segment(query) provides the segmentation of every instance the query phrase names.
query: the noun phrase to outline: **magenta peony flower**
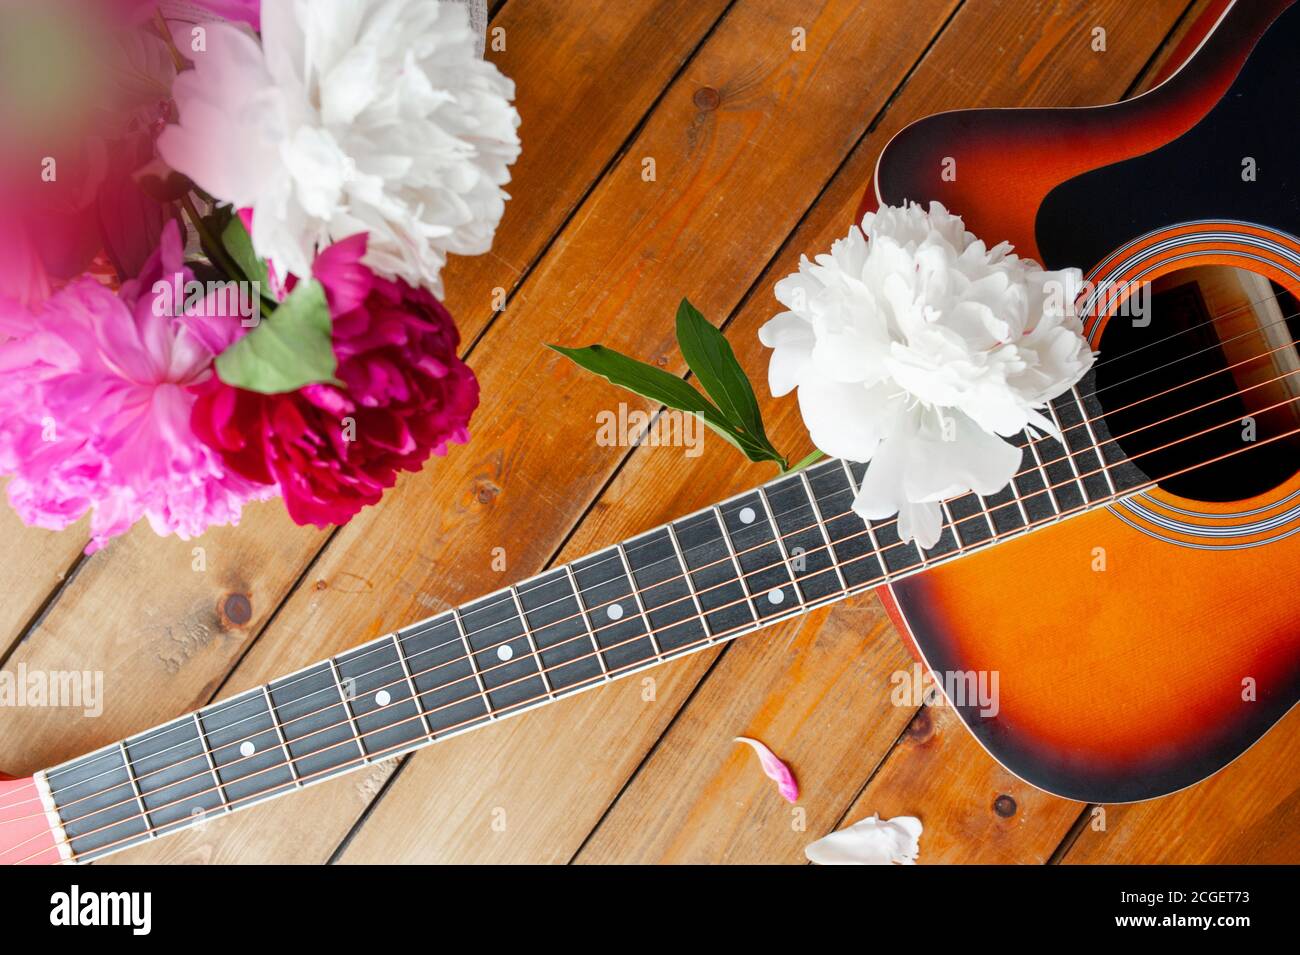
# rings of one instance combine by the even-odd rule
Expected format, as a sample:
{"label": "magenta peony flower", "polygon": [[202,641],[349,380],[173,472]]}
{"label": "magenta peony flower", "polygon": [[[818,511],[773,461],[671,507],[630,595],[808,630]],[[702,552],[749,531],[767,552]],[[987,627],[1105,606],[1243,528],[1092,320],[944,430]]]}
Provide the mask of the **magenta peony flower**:
{"label": "magenta peony flower", "polygon": [[[333,343],[343,388],[318,383],[291,394],[263,395],[227,385],[214,378],[202,385],[193,412],[193,430],[219,452],[228,468],[250,480],[278,484],[290,515],[297,523],[321,526],[345,523],[363,507],[378,502],[383,492],[394,485],[399,471],[418,471],[431,454],[445,455],[448,443],[466,443],[468,422],[479,401],[477,379],[457,355],[459,336],[451,316],[431,292],[377,276],[360,262],[366,251],[366,235],[357,235],[331,246],[317,257],[312,272],[325,288],[333,317]],[[239,335],[230,324],[231,340]]]}
{"label": "magenta peony flower", "polygon": [[144,516],[157,533],[193,537],[215,524],[237,523],[244,502],[272,497],[275,490],[228,472],[218,456],[191,431],[192,388],[212,376],[213,351],[181,320],[155,307],[158,283],[169,283],[176,302],[184,299],[180,283],[190,281],[176,222],[166,224],[160,245],[138,279],[124,283],[118,295],[87,276],[74,280],[33,312],[10,302],[0,308],[0,366],[0,475],[11,475],[7,495],[18,514],[29,525],[62,530],[92,509],[90,553]]}

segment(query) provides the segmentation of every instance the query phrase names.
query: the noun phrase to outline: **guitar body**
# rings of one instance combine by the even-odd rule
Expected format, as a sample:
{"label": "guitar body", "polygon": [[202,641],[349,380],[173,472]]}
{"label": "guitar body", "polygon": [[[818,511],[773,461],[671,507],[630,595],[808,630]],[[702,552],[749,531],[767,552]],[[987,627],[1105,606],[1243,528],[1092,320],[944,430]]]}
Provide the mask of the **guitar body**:
{"label": "guitar body", "polygon": [[[1150,799],[1191,785],[1223,767],[1252,745],[1300,699],[1300,484],[1297,445],[1283,433],[1296,426],[1295,339],[1300,338],[1300,169],[1294,104],[1300,99],[1300,6],[1261,1],[1218,6],[1208,35],[1173,76],[1144,96],[1109,107],[1050,110],[976,110],[939,114],[904,129],[885,149],[866,203],[940,200],[982,238],[1004,239],[1051,268],[1077,266],[1103,290],[1082,313],[1099,360],[1094,382],[1109,431],[1160,486],[1129,499],[895,584],[883,594],[927,665],[939,676],[974,671],[998,673],[997,713],[974,701],[950,700],[979,742],[1010,771],[1045,791],[1078,800],[1108,803]],[[1201,396],[1158,409],[1163,416],[1207,400],[1205,426],[1240,417],[1217,440],[1240,449],[1247,425],[1284,438],[1199,472],[1175,476],[1177,456],[1160,449],[1161,418],[1123,407],[1187,381],[1170,371],[1196,367]],[[1124,313],[1143,281],[1155,289],[1144,317]],[[1253,325],[1233,325],[1265,298],[1269,309]],[[1214,397],[1249,387],[1243,400],[1215,405]]]}

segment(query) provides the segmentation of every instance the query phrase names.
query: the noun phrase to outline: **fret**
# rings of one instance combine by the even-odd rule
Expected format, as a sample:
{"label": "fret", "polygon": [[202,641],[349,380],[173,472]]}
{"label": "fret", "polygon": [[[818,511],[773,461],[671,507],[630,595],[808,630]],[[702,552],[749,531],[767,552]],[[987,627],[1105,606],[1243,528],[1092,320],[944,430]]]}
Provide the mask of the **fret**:
{"label": "fret", "polygon": [[1030,519],[1016,485],[1016,478],[1011,483],[994,494],[982,498],[986,512],[990,517],[998,535],[1005,536],[1030,525]]}
{"label": "fret", "polygon": [[274,715],[269,694],[264,686],[199,710],[197,722],[209,746],[218,781],[229,805],[234,808],[298,786],[298,779]]}
{"label": "fret", "polygon": [[[406,658],[396,634],[391,634],[388,639],[392,640],[402,669],[405,682],[414,708],[419,712],[419,695],[413,677],[409,662]],[[429,736],[432,737],[433,733],[432,727],[429,723],[427,716],[421,713],[420,718]]]}
{"label": "fret", "polygon": [[1074,506],[1079,506],[1089,503],[1091,499],[1081,474],[1079,463],[1076,459],[1073,446],[1071,442],[1076,435],[1072,433],[1067,433],[1054,402],[1048,402],[1048,411],[1061,436],[1056,440],[1056,444],[1063,445],[1062,451],[1074,476],[1074,482],[1079,494],[1079,502]]}
{"label": "fret", "polygon": [[[353,739],[361,743],[362,735],[357,724],[349,705],[349,701],[355,697],[356,689],[350,681],[346,683],[340,673],[336,661],[331,657],[326,662],[336,687],[339,700],[344,706],[344,712],[347,723],[351,730]],[[363,761],[366,757],[363,747],[362,753]]]}
{"label": "fret", "polygon": [[1103,465],[1099,438],[1091,420],[1084,411],[1077,385],[1067,394],[1057,399],[1059,419],[1076,454],[1090,501],[1097,502],[1118,496],[1119,492],[1107,469]]}
{"label": "fret", "polygon": [[225,811],[225,801],[215,774],[215,768],[195,718],[191,716],[127,740],[124,744],[128,766],[149,822],[156,832],[165,832],[188,824],[193,816]]}
{"label": "fret", "polygon": [[[682,550],[679,538],[672,524],[666,526],[682,576],[689,592],[698,616],[707,633],[707,625],[704,610],[693,582],[689,568]],[[711,642],[712,634],[708,634]]]}
{"label": "fret", "polygon": [[[766,486],[760,486],[757,490],[758,498],[768,525],[771,530],[781,556],[786,574],[792,582],[795,582],[796,564],[791,560],[791,556],[775,518],[774,513]],[[802,591],[798,588],[797,583],[792,592],[796,602],[801,609],[806,609],[806,604]],[[784,603],[784,600],[776,601],[776,590],[767,592],[771,602]],[[805,556],[801,553],[801,558]]]}
{"label": "fret", "polygon": [[595,659],[600,663],[602,673],[607,679],[608,671],[602,655],[599,651],[595,636],[595,629],[590,616],[578,597],[578,585],[571,566],[566,564],[564,568],[569,584],[582,617],[586,625],[588,634],[591,639]]}
{"label": "fret", "polygon": [[485,689],[490,709],[497,716],[548,696],[549,691],[540,671],[540,662],[527,636],[524,622],[514,601],[507,591],[501,591],[461,608],[458,613],[467,642],[471,649],[473,664]]}
{"label": "fret", "polygon": [[1023,451],[1020,467],[1012,482],[1028,525],[1037,524],[1054,519],[1059,512],[1055,500],[1047,489],[1048,482],[1026,433],[1022,431],[1009,440]]}
{"label": "fret", "polygon": [[798,472],[805,493],[812,505],[817,526],[828,559],[834,569],[841,593],[848,593],[849,586],[835,557],[827,531],[825,517],[817,500],[807,476],[807,469]]}
{"label": "fret", "polygon": [[[887,580],[891,574],[927,564],[924,554],[913,544],[899,546],[899,537],[897,533],[897,516],[880,520],[868,521],[858,516],[870,540],[877,559],[882,568],[882,577]],[[855,494],[859,493],[869,465],[856,462],[843,461],[843,465]]]}
{"label": "fret", "polygon": [[612,548],[576,561],[571,566],[578,585],[580,601],[593,622],[595,637],[609,673],[613,675],[623,670],[634,668],[658,657],[658,650],[649,638],[644,616],[637,612],[639,605],[632,599],[633,585],[624,567],[621,549]]}
{"label": "fret", "polygon": [[149,821],[147,810],[143,801],[139,785],[131,766],[130,759],[124,743],[119,742],[118,746],[124,759],[127,772],[127,777],[134,795],[136,803],[142,817],[146,822],[148,838],[153,838],[155,834]]}
{"label": "fret", "polygon": [[477,687],[486,707],[489,717],[495,721],[497,715],[490,704],[482,674],[470,643],[462,615],[459,608],[454,608],[452,614],[460,642],[464,647],[469,665],[473,673]]}
{"label": "fret", "polygon": [[800,604],[805,606],[841,595],[847,591],[835,563],[811,492],[804,477],[797,474],[770,483],[761,490],[767,510],[779,534],[779,542],[800,594]]}
{"label": "fret", "polygon": [[1059,439],[1043,431],[1043,435],[1034,442],[1034,448],[1052,487],[1052,492],[1057,501],[1059,513],[1071,513],[1083,506],[1086,502],[1086,496],[1073,461]]}
{"label": "fret", "polygon": [[710,639],[748,627],[757,619],[750,608],[740,577],[740,569],[721,526],[720,519],[713,508],[674,522],[673,533],[680,546],[682,559],[688,568],[692,589],[697,594]]}
{"label": "fret", "polygon": [[968,493],[945,501],[945,509],[954,528],[963,549],[977,547],[994,539],[997,534],[992,518],[979,497],[972,493]]}
{"label": "fret", "polygon": [[494,718],[488,705],[486,692],[470,655],[470,648],[455,610],[412,626],[398,632],[397,640],[411,670],[421,710],[429,730],[434,736],[451,735]]}
{"label": "fret", "polygon": [[742,581],[756,617],[761,618],[783,614],[801,603],[782,549],[778,542],[775,527],[768,518],[766,505],[760,493],[755,491],[740,496],[719,507],[723,528],[742,573]]}
{"label": "fret", "polygon": [[605,679],[605,670],[594,640],[594,629],[579,602],[576,583],[572,579],[570,568],[566,566],[548,571],[518,589],[517,596],[520,608],[530,628],[553,694],[560,695],[586,687]]}
{"label": "fret", "polygon": [[[512,585],[510,589],[511,596],[514,602],[516,611],[520,618],[529,646],[530,651],[534,658],[540,661],[541,659],[536,641],[531,631],[516,587]],[[539,663],[539,671],[548,696],[554,700],[555,695],[554,690],[546,670],[544,663]]]}
{"label": "fret", "polygon": [[1101,405],[1096,397],[1096,383],[1095,370],[1090,370],[1074,389],[1079,415],[1089,423],[1088,428],[1093,437],[1095,447],[1103,460],[1106,469],[1104,474],[1114,495],[1123,498],[1128,492],[1148,486],[1151,479],[1138,465],[1131,461],[1110,434]]}
{"label": "fret", "polygon": [[279,723],[273,708],[269,692],[265,684],[261,690],[277,740],[286,755],[289,768],[296,784],[301,785],[300,776],[292,761],[287,759],[287,755],[289,751],[287,742],[284,735],[283,730]]}
{"label": "fret", "polygon": [[679,562],[673,538],[667,528],[660,528],[629,541],[623,552],[637,588],[643,610],[654,633],[659,652],[666,656],[687,647],[691,647],[710,636],[705,629],[702,611],[697,609],[692,590],[687,579],[687,568]]}
{"label": "fret", "polygon": [[847,463],[840,459],[816,465],[807,471],[807,480],[813,491],[813,496],[822,514],[826,515],[825,528],[834,552],[836,564],[849,588],[857,588],[881,582],[885,575],[876,544],[866,522],[851,510],[857,491]]}
{"label": "fret", "polygon": [[211,777],[223,804],[227,801],[226,793],[218,780],[216,767],[208,740],[203,732],[202,725],[199,721],[198,712],[193,712],[190,716],[200,742]]}
{"label": "fret", "polygon": [[74,855],[82,861],[150,839],[147,820],[142,813],[121,745],[113,745],[47,772],[46,779],[64,831]]}
{"label": "fret", "polygon": [[367,757],[375,753],[390,754],[406,744],[421,740],[431,733],[420,716],[415,697],[396,639],[388,637],[340,655],[333,663],[341,683],[350,689],[344,696],[352,723]]}
{"label": "fret", "polygon": [[620,543],[616,547],[624,572],[632,583],[632,595],[645,625],[647,633],[652,643],[657,658],[663,659],[663,649],[658,635],[651,624],[641,595],[632,573],[624,546]]}
{"label": "fret", "polygon": [[535,704],[593,686],[647,665],[917,570],[962,551],[977,549],[1086,504],[1102,503],[1148,482],[1125,458],[1077,388],[1047,408],[1061,437],[1015,435],[1023,471],[994,495],[967,492],[939,503],[944,522],[938,542],[926,551],[899,539],[897,517],[865,521],[851,510],[868,465],[830,459],[723,503],[357,648],[269,684],[44,773],[74,858],[85,861],[189,824],[195,817],[232,810],[380,758],[470,729]]}
{"label": "fret", "polygon": [[1058,516],[1061,512],[1060,500],[1058,495],[1059,489],[1052,486],[1054,482],[1044,465],[1039,439],[1035,438],[1031,432],[1024,432],[1025,446],[1032,456],[1037,475],[1042,479],[1046,491],[1047,497],[1053,511],[1053,516]]}
{"label": "fret", "polygon": [[[940,501],[941,527],[940,535],[935,544],[923,552],[923,566],[929,566],[932,561],[943,559],[959,552],[961,548],[956,533],[951,513],[948,509],[946,501]],[[897,520],[893,518],[888,520]]]}
{"label": "fret", "polygon": [[[898,520],[893,518],[870,522],[880,556],[890,577],[915,571],[926,566],[929,562],[920,549],[914,542],[903,543],[898,532]],[[951,534],[950,530],[946,529],[945,534]]]}
{"label": "fret", "polygon": [[352,765],[364,762],[365,758],[357,730],[345,703],[343,687],[336,676],[333,661],[329,660],[299,673],[268,685],[271,707],[287,743],[290,758],[298,774],[312,782],[336,774]]}

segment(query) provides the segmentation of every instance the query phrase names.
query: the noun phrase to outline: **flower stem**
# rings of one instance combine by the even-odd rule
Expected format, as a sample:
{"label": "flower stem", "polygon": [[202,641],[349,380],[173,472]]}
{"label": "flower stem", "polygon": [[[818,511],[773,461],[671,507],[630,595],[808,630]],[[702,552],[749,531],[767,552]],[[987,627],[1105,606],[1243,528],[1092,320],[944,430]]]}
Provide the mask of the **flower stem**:
{"label": "flower stem", "polygon": [[[219,238],[212,233],[194,204],[190,195],[186,194],[179,199],[183,209],[199,235],[203,246],[214,263],[224,270],[229,278],[235,281],[247,283],[249,279],[229,256]],[[271,311],[264,297],[259,294],[259,309],[263,318],[270,318]]]}
{"label": "flower stem", "polygon": [[793,466],[781,469],[783,474],[791,474],[799,471],[811,465],[825,456],[823,451],[816,449]]}
{"label": "flower stem", "polygon": [[186,69],[188,64],[176,47],[165,19],[160,8],[156,8],[154,15],[154,25],[168,49],[175,68],[178,73]]}

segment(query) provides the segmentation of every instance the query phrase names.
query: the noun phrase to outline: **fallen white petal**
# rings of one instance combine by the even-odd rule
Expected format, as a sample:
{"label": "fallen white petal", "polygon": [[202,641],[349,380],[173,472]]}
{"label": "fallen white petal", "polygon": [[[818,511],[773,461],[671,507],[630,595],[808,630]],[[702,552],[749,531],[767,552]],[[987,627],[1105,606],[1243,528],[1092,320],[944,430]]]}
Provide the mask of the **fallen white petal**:
{"label": "fallen white petal", "polygon": [[869,865],[914,864],[919,852],[919,839],[923,830],[920,820],[911,816],[900,816],[883,821],[875,814],[849,827],[830,834],[805,847],[805,855],[812,862],[823,865]]}

